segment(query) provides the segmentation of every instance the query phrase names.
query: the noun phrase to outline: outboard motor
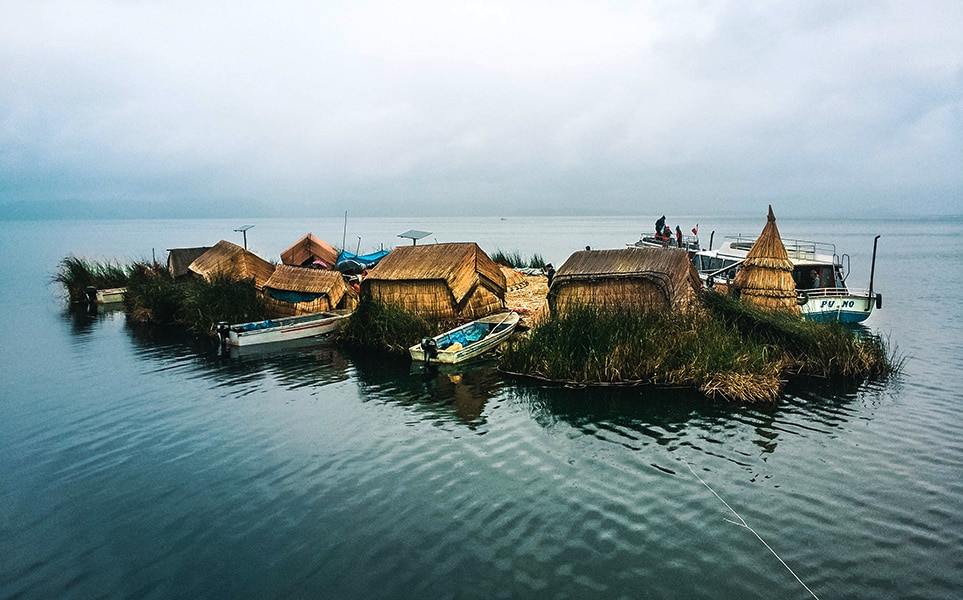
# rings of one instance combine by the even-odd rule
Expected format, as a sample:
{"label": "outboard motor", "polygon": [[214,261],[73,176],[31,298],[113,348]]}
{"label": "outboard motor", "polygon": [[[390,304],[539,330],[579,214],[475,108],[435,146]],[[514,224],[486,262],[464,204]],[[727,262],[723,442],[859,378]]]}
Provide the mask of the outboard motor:
{"label": "outboard motor", "polygon": [[218,322],[216,325],[216,330],[220,337],[221,343],[222,346],[226,346],[229,338],[230,324],[226,322]]}
{"label": "outboard motor", "polygon": [[429,360],[438,356],[438,351],[436,339],[426,337],[421,340],[421,347],[424,353],[425,361],[428,362]]}
{"label": "outboard motor", "polygon": [[87,298],[87,302],[92,305],[97,303],[97,288],[93,286],[87,286],[84,291]]}

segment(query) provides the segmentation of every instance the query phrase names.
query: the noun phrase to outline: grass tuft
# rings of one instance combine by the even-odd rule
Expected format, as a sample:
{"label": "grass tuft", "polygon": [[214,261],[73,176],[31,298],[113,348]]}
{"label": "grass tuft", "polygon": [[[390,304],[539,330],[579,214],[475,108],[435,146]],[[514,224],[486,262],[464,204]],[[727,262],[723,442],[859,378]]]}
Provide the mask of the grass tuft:
{"label": "grass tuft", "polygon": [[252,280],[237,279],[227,274],[217,274],[209,280],[195,279],[180,283],[174,281],[163,264],[137,264],[131,277],[125,297],[125,309],[130,319],[135,322],[183,326],[194,333],[211,334],[219,321],[238,323],[261,320],[268,316],[268,309]]}
{"label": "grass tuft", "polygon": [[73,255],[69,255],[60,261],[57,272],[53,277],[53,281],[62,284],[66,290],[71,301],[82,301],[86,299],[85,290],[88,286],[100,289],[106,289],[126,286],[134,267],[130,265],[123,265],[112,262],[101,262],[88,260]]}
{"label": "grass tuft", "polygon": [[795,315],[760,311],[731,298],[712,298],[707,295],[704,307],[686,312],[665,312],[629,310],[611,311],[582,306],[542,322],[526,336],[516,338],[507,348],[500,363],[503,370],[551,380],[579,383],[648,383],[672,386],[692,386],[709,396],[745,401],[770,401],[777,398],[786,374],[868,378],[889,376],[900,364],[877,336],[859,337],[840,325],[808,322]]}
{"label": "grass tuft", "polygon": [[519,251],[507,253],[497,248],[496,251],[491,257],[494,262],[514,269],[523,268],[535,268],[540,269],[545,267],[546,263],[543,257],[537,253],[533,254],[528,260],[524,259]]}
{"label": "grass tuft", "polygon": [[345,327],[341,330],[340,339],[347,346],[362,349],[372,349],[397,354],[407,353],[408,347],[425,337],[435,335],[441,330],[439,325],[433,325],[421,316],[363,297]]}

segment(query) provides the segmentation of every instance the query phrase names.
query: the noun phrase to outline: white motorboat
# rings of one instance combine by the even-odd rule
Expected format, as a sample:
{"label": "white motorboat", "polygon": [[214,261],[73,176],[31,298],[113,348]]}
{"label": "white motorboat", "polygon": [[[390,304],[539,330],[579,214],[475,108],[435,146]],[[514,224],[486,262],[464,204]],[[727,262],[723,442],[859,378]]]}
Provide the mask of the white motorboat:
{"label": "white motorboat", "polygon": [[[882,295],[873,291],[877,236],[874,241],[872,272],[868,289],[850,288],[845,281],[849,272],[849,255],[838,255],[834,244],[790,239],[782,240],[793,267],[792,273],[802,314],[805,318],[815,321],[837,321],[843,323],[859,323],[867,319],[875,309],[882,306]],[[739,267],[745,259],[756,239],[739,236],[728,238],[717,250],[700,250],[693,255],[693,260],[703,284],[710,287],[720,284],[731,284]]]}
{"label": "white motorboat", "polygon": [[291,317],[278,318],[232,325],[225,323],[218,324],[218,330],[224,344],[232,346],[242,346],[300,339],[318,336],[329,335],[344,324],[352,311],[348,310],[335,310]]}

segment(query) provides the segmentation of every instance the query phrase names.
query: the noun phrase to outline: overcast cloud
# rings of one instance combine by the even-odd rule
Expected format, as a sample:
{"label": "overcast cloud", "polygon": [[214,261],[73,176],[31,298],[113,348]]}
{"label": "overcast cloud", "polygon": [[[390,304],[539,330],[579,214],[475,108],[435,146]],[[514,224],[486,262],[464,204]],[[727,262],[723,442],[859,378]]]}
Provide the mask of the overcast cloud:
{"label": "overcast cloud", "polygon": [[323,2],[33,1],[0,3],[0,207],[9,213],[70,212],[72,206],[106,215],[129,203],[123,214],[186,216],[334,214],[350,209],[356,214],[626,214],[668,204],[690,213],[721,208],[757,213],[768,202],[781,202],[785,214],[805,214],[815,208],[856,215],[872,204],[892,213],[960,213],[963,206],[963,1],[693,1],[609,2],[432,0]]}

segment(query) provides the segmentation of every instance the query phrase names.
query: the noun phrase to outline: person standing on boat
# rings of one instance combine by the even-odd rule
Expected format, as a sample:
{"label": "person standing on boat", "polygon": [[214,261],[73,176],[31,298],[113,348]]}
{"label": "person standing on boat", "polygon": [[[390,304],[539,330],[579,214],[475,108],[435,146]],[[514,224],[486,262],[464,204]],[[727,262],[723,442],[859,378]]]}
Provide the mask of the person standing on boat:
{"label": "person standing on boat", "polygon": [[814,269],[811,273],[812,285],[813,290],[820,287],[821,280],[818,271]]}
{"label": "person standing on boat", "polygon": [[666,216],[664,215],[656,221],[655,225],[655,229],[656,237],[660,237],[663,233],[663,228],[664,230],[665,224]]}
{"label": "person standing on boat", "polygon": [[683,249],[683,235],[680,227],[677,224],[675,231],[676,238],[678,247]]}

